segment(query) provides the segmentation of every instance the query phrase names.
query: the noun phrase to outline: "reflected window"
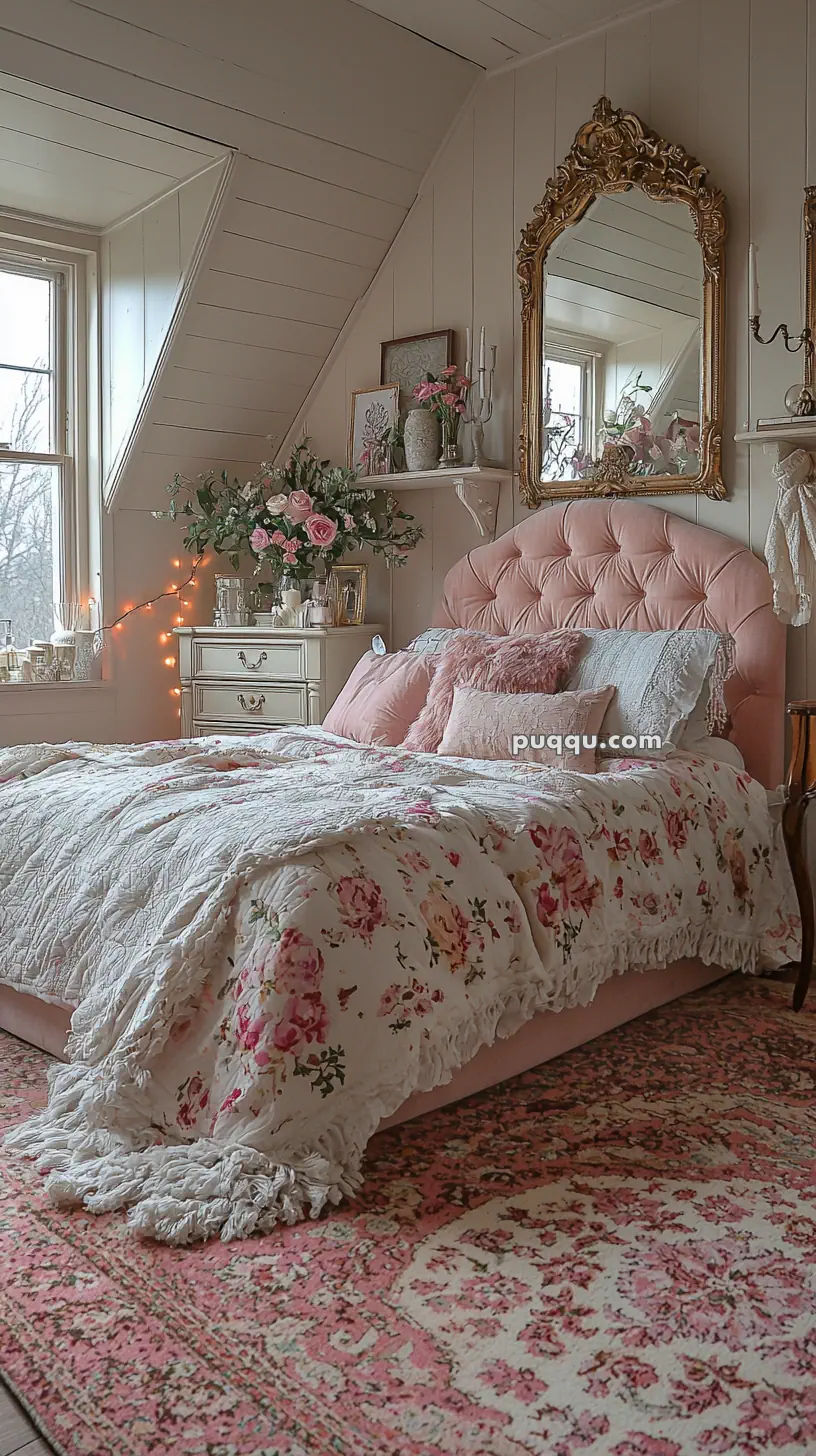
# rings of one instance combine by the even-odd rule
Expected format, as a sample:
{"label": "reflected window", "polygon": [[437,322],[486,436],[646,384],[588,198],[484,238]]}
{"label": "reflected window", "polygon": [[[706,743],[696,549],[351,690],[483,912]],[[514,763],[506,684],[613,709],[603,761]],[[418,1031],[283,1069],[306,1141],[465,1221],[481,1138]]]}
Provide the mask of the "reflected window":
{"label": "reflected window", "polygon": [[594,404],[595,398],[595,354],[572,347],[550,346],[545,360],[543,388],[544,406],[544,454],[542,478],[549,480],[570,480],[584,478],[591,470],[595,436]]}

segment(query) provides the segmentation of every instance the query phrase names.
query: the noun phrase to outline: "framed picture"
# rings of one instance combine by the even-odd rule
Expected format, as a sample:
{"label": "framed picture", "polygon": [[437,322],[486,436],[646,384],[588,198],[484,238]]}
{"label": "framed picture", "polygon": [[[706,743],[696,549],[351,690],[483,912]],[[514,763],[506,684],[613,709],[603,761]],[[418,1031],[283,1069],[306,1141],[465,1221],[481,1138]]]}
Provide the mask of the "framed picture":
{"label": "framed picture", "polygon": [[381,382],[394,381],[399,385],[399,410],[402,417],[406,414],[412,402],[412,392],[415,385],[423,380],[428,372],[438,376],[442,369],[453,363],[454,333],[452,328],[421,335],[409,336],[381,343]]}
{"label": "framed picture", "polygon": [[395,382],[379,387],[355,390],[352,395],[348,450],[348,466],[362,476],[386,475],[391,471],[391,449],[384,437],[398,421],[398,401],[399,387]]}
{"label": "framed picture", "polygon": [[339,627],[362,625],[365,619],[367,588],[367,566],[362,564],[345,566],[332,565],[329,581],[329,594],[333,625]]}

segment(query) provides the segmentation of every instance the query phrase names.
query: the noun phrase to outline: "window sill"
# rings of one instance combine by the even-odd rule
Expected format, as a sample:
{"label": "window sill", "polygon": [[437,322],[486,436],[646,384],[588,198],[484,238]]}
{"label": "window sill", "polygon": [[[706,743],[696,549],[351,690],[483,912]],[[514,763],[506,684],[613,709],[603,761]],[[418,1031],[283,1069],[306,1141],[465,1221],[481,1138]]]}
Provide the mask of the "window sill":
{"label": "window sill", "polygon": [[0,697],[13,694],[39,693],[45,691],[64,693],[109,693],[115,691],[115,684],[109,681],[95,680],[88,681],[44,682],[20,682],[0,683]]}

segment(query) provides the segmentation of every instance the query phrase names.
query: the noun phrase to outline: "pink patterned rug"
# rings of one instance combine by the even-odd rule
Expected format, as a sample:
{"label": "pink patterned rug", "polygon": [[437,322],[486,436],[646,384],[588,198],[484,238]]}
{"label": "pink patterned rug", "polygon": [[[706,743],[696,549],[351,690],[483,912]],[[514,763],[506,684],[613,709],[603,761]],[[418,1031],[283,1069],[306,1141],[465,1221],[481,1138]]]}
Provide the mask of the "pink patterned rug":
{"label": "pink patterned rug", "polygon": [[[120,1218],[61,1214],[45,1203],[39,1178],[19,1157],[3,1153],[0,1192],[0,1369],[60,1452],[88,1456],[516,1456],[708,1456],[816,1452],[816,1008],[792,1014],[789,986],[731,978],[508,1084],[374,1140],[362,1198],[321,1220],[248,1242],[180,1250],[135,1243]],[[44,1101],[45,1057],[0,1034],[0,1114],[7,1125]]]}

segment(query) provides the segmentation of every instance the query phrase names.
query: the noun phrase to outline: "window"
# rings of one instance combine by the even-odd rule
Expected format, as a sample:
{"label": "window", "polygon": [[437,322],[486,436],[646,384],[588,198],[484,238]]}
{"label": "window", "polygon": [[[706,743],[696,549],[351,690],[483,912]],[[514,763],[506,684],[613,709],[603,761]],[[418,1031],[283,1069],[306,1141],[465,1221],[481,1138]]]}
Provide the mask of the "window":
{"label": "window", "polygon": [[595,450],[595,353],[567,345],[549,347],[544,365],[544,428],[545,450],[541,479],[550,480],[570,480],[578,478],[590,468]]}
{"label": "window", "polygon": [[11,618],[14,644],[25,647],[32,638],[49,640],[54,628],[53,602],[71,598],[77,587],[75,485],[71,416],[74,381],[70,367],[72,330],[73,270],[71,265],[0,251],[0,618]]}

